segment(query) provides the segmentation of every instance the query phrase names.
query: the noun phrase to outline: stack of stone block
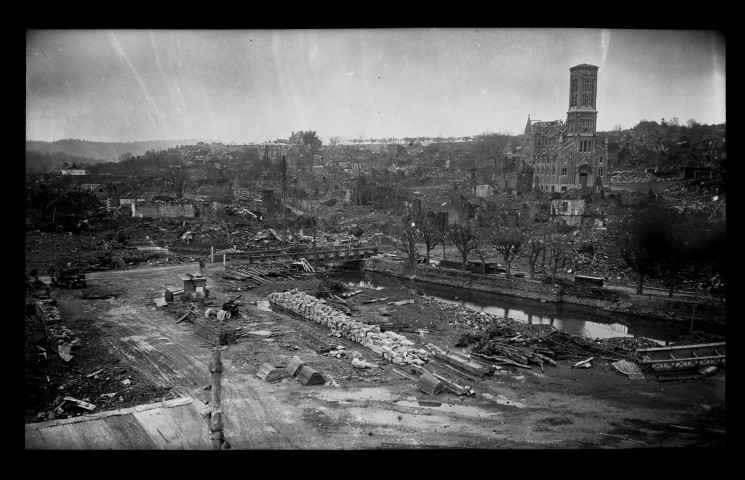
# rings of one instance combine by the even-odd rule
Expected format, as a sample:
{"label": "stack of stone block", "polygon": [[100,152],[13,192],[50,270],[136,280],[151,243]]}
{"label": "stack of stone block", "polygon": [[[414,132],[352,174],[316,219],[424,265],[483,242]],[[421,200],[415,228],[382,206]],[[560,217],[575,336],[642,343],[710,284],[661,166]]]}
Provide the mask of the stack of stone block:
{"label": "stack of stone block", "polygon": [[304,318],[329,328],[336,334],[367,347],[393,363],[423,365],[428,359],[428,351],[416,348],[414,343],[403,336],[390,331],[382,332],[379,326],[367,324],[353,320],[326,303],[324,299],[318,299],[306,293],[294,291],[292,292],[273,292],[267,298],[271,305],[275,305],[299,315]]}

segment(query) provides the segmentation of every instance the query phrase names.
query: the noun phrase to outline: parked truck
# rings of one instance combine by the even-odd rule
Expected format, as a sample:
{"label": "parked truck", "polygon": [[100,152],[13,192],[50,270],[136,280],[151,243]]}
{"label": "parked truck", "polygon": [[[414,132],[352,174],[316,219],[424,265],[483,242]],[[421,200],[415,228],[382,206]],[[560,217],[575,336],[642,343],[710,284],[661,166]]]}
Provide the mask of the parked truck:
{"label": "parked truck", "polygon": [[58,287],[71,289],[74,287],[86,288],[86,283],[85,274],[80,272],[80,268],[68,267],[60,270],[59,274],[51,277],[52,284]]}

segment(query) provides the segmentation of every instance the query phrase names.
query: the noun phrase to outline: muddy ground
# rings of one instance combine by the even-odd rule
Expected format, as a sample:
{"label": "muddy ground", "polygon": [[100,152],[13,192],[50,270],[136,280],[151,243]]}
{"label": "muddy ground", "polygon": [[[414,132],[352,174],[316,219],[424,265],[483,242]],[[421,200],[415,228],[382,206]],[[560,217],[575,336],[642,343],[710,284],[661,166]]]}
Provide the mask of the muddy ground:
{"label": "muddy ground", "polygon": [[[230,281],[209,273],[222,265],[209,264],[206,273],[213,307],[241,293],[242,317],[229,320],[245,333],[222,351],[222,402],[226,437],[235,449],[517,448],[632,448],[725,445],[725,371],[694,381],[659,382],[649,374],[645,380],[632,380],[615,370],[608,361],[593,361],[591,369],[572,369],[573,360],[559,360],[557,366],[522,368],[503,366],[495,375],[479,380],[469,379],[439,367],[429,367],[459,384],[473,386],[475,397],[457,396],[447,391],[431,397],[417,390],[415,381],[393,372],[394,365],[362,346],[344,338],[328,337],[330,331],[319,325],[261,309],[256,305],[270,292],[288,289],[315,290],[317,279],[270,282],[242,292],[251,282]],[[27,371],[26,422],[46,420],[61,393],[94,403],[98,412],[185,395],[208,401],[210,344],[196,335],[193,323],[176,321],[186,310],[184,303],[158,309],[152,299],[162,297],[165,286],[179,284],[177,273],[197,272],[196,263],[175,266],[112,272],[88,273],[88,289],[51,290],[69,327],[83,340],[82,346],[72,351],[74,358],[67,363],[48,349],[45,359],[36,345],[42,343],[34,315],[27,315]],[[409,289],[389,289],[367,290],[351,298],[362,320],[392,323],[419,346],[430,343],[462,353],[470,349],[453,346],[467,330],[449,325],[447,315]],[[255,376],[263,362],[284,366],[296,354],[328,380],[323,385],[305,386],[290,377],[268,383]],[[319,354],[304,342],[310,334],[361,353],[366,361],[381,365],[368,371],[352,367],[350,355],[339,358]],[[387,302],[414,299],[412,304],[391,307]],[[86,414],[72,406],[60,416]],[[363,301],[383,297],[387,301],[367,304]]]}

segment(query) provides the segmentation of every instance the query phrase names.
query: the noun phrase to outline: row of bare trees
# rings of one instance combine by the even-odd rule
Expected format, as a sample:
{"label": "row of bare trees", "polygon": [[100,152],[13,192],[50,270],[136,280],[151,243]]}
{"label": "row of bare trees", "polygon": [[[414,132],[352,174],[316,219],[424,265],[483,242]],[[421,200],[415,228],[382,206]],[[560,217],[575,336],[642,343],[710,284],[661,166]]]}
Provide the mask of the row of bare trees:
{"label": "row of bare trees", "polygon": [[428,265],[430,261],[430,254],[438,245],[442,246],[444,260],[446,256],[445,245],[452,244],[461,255],[461,269],[468,270],[468,257],[474,252],[481,260],[483,274],[486,270],[486,257],[492,250],[502,259],[507,278],[512,277],[511,266],[518,257],[525,256],[529,267],[529,278],[534,279],[537,266],[541,265],[541,270],[545,272],[547,267],[550,272],[552,281],[555,284],[558,272],[573,262],[573,238],[568,233],[568,228],[561,224],[548,224],[529,233],[525,228],[503,225],[496,219],[482,220],[479,226],[473,227],[469,224],[455,223],[448,225],[433,218],[420,215],[409,215],[404,220],[398,231],[398,248],[406,257],[408,263],[413,266],[422,257],[419,252],[421,246],[424,251],[423,257]]}

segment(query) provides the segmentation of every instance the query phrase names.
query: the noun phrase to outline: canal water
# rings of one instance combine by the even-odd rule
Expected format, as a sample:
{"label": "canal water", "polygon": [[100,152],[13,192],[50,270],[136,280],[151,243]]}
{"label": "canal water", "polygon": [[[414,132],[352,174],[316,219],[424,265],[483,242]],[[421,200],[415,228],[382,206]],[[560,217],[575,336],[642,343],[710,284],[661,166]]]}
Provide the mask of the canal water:
{"label": "canal water", "polygon": [[443,301],[464,306],[478,312],[484,312],[530,324],[546,324],[573,335],[589,338],[636,337],[651,339],[663,346],[671,344],[690,332],[690,323],[684,321],[678,322],[657,320],[603,311],[597,308],[588,307],[564,303],[553,303],[476,291],[460,288],[426,283],[358,270],[338,273],[335,277],[340,281],[370,288],[382,287],[383,289],[408,287]]}

